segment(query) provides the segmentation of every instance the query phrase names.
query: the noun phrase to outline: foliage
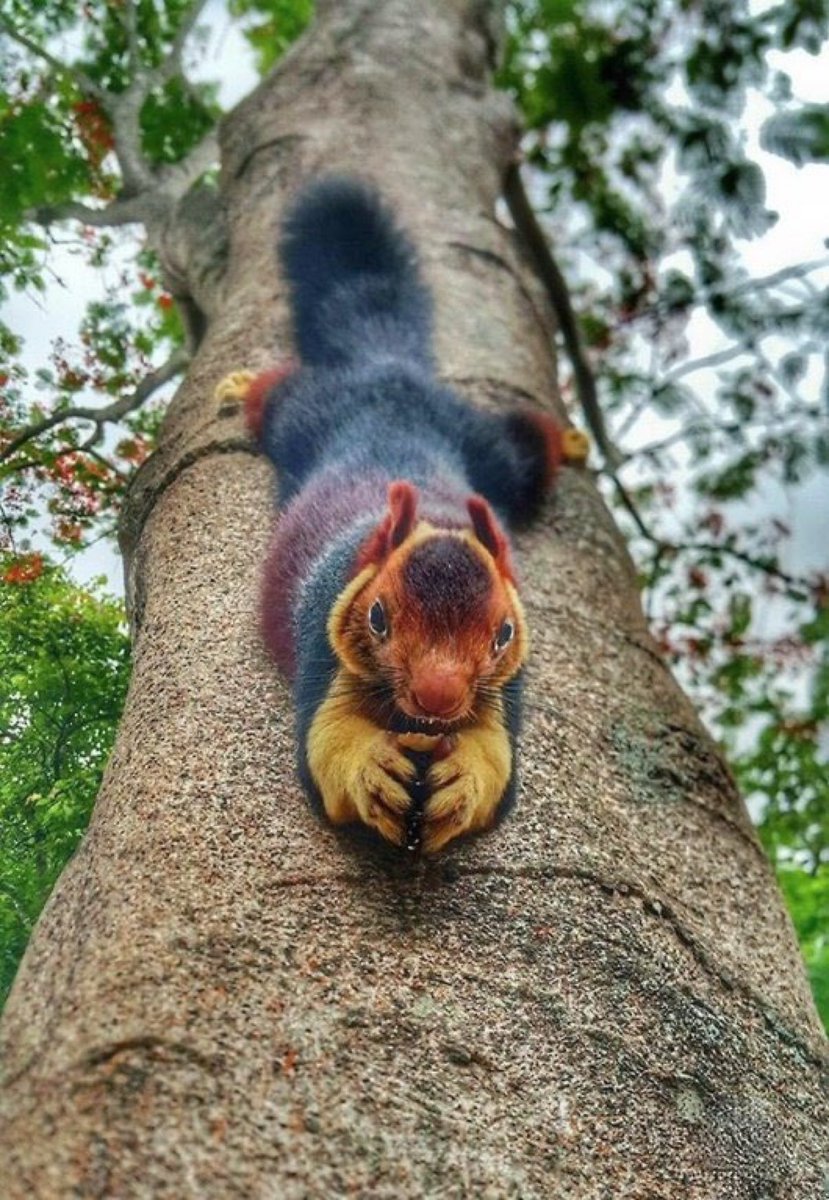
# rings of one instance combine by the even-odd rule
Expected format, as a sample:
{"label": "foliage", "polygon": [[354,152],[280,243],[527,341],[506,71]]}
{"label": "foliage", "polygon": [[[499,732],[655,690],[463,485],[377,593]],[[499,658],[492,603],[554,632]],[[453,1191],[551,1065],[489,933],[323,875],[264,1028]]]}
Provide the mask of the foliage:
{"label": "foliage", "polygon": [[269,70],[308,25],[313,14],[313,0],[230,0],[230,11],[236,17],[255,17],[254,23],[247,25],[246,35],[256,54],[257,67],[262,74]]}
{"label": "foliage", "polygon": [[825,1025],[829,1026],[829,867],[824,867],[814,875],[803,871],[783,869],[778,872],[778,879],[794,922],[801,948],[806,962],[814,998]]}
{"label": "foliage", "polygon": [[26,557],[0,556],[0,831],[0,1004],[7,993],[33,924],[55,880],[86,826],[123,703],[129,671],[129,649],[120,603],[103,595],[97,586],[87,590],[72,583],[64,572],[34,553]]}
{"label": "foliage", "polygon": [[[525,174],[568,281],[618,463],[602,463],[602,483],[632,541],[658,642],[729,749],[794,912],[819,999],[826,1004],[826,930],[829,575],[788,571],[793,532],[767,497],[801,487],[829,464],[829,372],[824,351],[829,326],[829,260],[791,264],[760,278],[746,266],[745,244],[772,231],[778,216],[767,208],[765,175],[744,132],[747,97],[762,95],[773,108],[759,136],[763,149],[797,165],[829,162],[829,129],[825,108],[798,102],[779,55],[823,50],[829,26],[828,0],[788,0],[762,8],[741,0],[511,0],[506,54],[498,82],[516,99],[526,121]],[[17,446],[21,430],[80,404],[107,404],[139,387],[153,364],[183,342],[182,324],[159,262],[119,232],[63,222],[60,238],[75,238],[69,251],[107,276],[109,284],[81,315],[76,340],[55,343],[49,361],[27,368],[16,332],[0,325],[0,543],[21,596],[42,582],[29,579],[37,537],[47,536],[66,554],[112,530],[125,485],[154,443],[158,404],[134,409],[107,435],[90,420],[58,423]],[[0,299],[20,288],[38,295],[49,284],[58,240],[42,209],[79,202],[101,208],[129,197],[114,105],[148,72],[160,71],[196,13],[189,0],[43,0],[38,5],[5,0],[0,29],[9,28],[0,92],[0,154],[9,166],[0,179]],[[156,172],[183,162],[216,123],[218,87],[195,79],[188,67],[203,41],[197,21],[182,59],[143,95],[137,116],[141,154]],[[262,71],[268,70],[310,21],[312,0],[226,0]],[[702,360],[690,356],[701,327],[715,346]],[[564,391],[575,407],[575,388],[564,372]]]}

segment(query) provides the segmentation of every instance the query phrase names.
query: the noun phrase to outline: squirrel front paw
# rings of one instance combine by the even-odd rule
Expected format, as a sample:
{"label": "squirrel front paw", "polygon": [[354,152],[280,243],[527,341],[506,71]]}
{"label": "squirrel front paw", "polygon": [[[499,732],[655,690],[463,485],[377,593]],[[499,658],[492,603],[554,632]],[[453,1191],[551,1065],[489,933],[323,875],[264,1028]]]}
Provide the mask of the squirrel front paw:
{"label": "squirrel front paw", "polygon": [[[360,711],[353,684],[343,672],[335,680],[311,723],[305,749],[308,766],[327,818],[337,825],[359,821],[396,846],[417,845],[426,853],[435,853],[458,836],[491,827],[512,777],[512,750],[499,705],[475,725],[448,735],[394,734],[373,724]],[[431,758],[426,773],[422,813],[413,797],[422,778],[416,759]]]}
{"label": "squirrel front paw", "polygon": [[510,782],[512,767],[512,754],[507,734],[500,722],[482,727],[475,727],[461,732],[457,735],[451,752],[430,766],[427,775],[429,797],[424,808],[422,832],[422,848],[427,853],[437,852],[451,840],[461,835],[485,830],[494,823],[498,808]]}
{"label": "squirrel front paw", "polygon": [[214,399],[219,404],[234,401],[244,401],[250,385],[256,377],[254,372],[247,370],[239,370],[227,374],[219,381],[214,390]]}
{"label": "squirrel front paw", "polygon": [[365,757],[355,758],[348,786],[348,794],[361,821],[375,829],[388,841],[396,845],[402,845],[406,835],[408,814],[412,803],[407,785],[413,784],[416,774],[415,764],[398,748],[394,735],[381,730],[361,752]]}
{"label": "squirrel front paw", "polygon": [[394,735],[374,725],[357,713],[343,712],[342,690],[335,686],[331,696],[320,708],[310,730],[307,746],[308,764],[327,816],[335,825],[358,821],[376,830],[385,840],[401,846],[405,840],[411,800],[407,786],[415,780],[416,767],[399,746]]}

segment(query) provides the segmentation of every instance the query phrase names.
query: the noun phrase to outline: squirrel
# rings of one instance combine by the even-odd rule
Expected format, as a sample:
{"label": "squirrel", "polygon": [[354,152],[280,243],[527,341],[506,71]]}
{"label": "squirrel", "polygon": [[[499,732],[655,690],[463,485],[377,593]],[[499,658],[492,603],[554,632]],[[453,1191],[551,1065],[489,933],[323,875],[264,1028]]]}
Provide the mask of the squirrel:
{"label": "squirrel", "polygon": [[275,662],[294,683],[300,777],[314,804],[335,824],[359,822],[395,845],[433,854],[458,836],[491,828],[514,800],[516,746],[528,636],[505,526],[521,526],[537,513],[563,459],[563,430],[547,414],[521,409],[504,413],[482,412],[438,381],[432,347],[432,301],[409,239],[375,189],[357,180],[331,176],[300,193],[283,224],[279,257],[289,288],[299,364],[287,363],[248,380],[245,403],[247,425],[277,471],[278,516],[263,571],[261,622],[264,641]]}

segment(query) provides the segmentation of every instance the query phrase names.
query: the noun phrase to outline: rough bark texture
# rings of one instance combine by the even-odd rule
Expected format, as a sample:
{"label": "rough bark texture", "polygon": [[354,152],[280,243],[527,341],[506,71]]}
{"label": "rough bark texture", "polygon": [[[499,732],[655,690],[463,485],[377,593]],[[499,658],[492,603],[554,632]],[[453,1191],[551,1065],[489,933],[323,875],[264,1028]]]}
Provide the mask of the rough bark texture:
{"label": "rough bark texture", "polygon": [[137,658],[124,723],[88,837],[58,887],[31,945],[4,1020],[3,1197],[295,1198],[340,1196],[811,1200],[826,1194],[827,1111],[821,1088],[822,1039],[787,916],[727,769],[648,639],[630,562],[587,474],[568,471],[542,525],[519,542],[524,591],[535,636],[520,804],[502,830],[426,864],[363,849],[315,822],[294,780],[291,706],[259,647],[255,615],[259,568],[271,518],[269,469],[247,447],[238,414],[211,401],[212,387],[228,369],[262,366],[287,350],[286,309],[272,254],[278,214],[291,190],[318,170],[356,171],[381,183],[419,243],[438,302],[441,362],[447,378],[480,401],[553,403],[549,312],[494,206],[515,139],[509,109],[487,86],[492,44],[485,6],[458,0],[340,0],[322,5],[316,28],[223,126],[223,167],[230,265],[206,337],[167,419],[163,446],[133,488],[127,525]]}

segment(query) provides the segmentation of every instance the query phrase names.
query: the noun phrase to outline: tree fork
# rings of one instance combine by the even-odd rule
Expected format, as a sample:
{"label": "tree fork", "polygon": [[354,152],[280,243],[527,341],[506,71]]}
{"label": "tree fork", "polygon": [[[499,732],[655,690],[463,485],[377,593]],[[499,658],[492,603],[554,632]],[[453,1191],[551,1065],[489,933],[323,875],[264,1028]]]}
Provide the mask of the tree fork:
{"label": "tree fork", "polygon": [[357,173],[380,184],[418,243],[437,300],[438,350],[445,377],[485,404],[520,396],[554,407],[551,318],[542,288],[493,214],[516,137],[509,110],[487,83],[493,44],[490,7],[458,0],[341,0],[320,4],[316,25],[224,123],[221,192],[227,215],[228,254],[221,299],[165,423],[160,447],[132,486],[125,523],[136,631],[135,669],[121,730],[87,838],[57,887],[29,948],[3,1021],[3,1197],[419,1197],[427,1195],[719,1200],[821,1196],[829,1126],[821,1084],[824,1045],[786,913],[727,768],[655,650],[641,612],[633,567],[587,473],[567,470],[542,524],[519,541],[523,588],[534,639],[520,799],[504,828],[435,861],[413,865],[391,852],[361,850],[314,820],[294,780],[292,719],[286,690],[263,659],[255,623],[259,572],[271,518],[269,470],[246,447],[239,413],[212,400],[214,385],[230,370],[265,366],[289,352],[285,297],[272,262],[279,212],[298,185],[321,170]]}

